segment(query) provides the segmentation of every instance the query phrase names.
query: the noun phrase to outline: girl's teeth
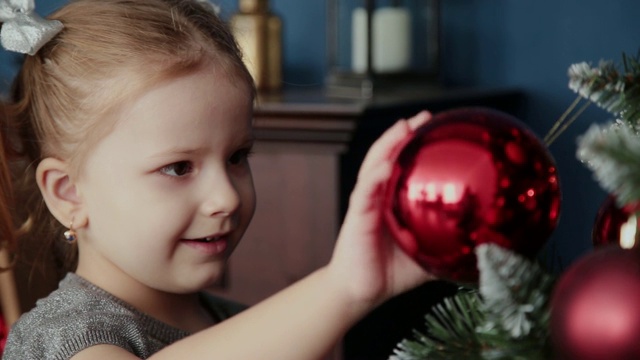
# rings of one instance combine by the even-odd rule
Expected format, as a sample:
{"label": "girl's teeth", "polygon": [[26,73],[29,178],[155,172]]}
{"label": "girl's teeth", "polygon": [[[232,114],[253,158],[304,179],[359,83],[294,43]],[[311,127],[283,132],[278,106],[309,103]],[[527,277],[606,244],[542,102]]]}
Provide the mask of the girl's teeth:
{"label": "girl's teeth", "polygon": [[222,237],[216,236],[214,237],[207,237],[196,239],[192,239],[192,241],[205,242],[212,242],[217,241]]}

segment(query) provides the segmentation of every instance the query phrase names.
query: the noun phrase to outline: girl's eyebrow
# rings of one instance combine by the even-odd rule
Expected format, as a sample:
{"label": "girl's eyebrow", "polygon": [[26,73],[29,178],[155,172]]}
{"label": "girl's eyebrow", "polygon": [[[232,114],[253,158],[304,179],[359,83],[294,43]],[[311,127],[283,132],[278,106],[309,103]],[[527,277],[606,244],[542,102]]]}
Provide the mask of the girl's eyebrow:
{"label": "girl's eyebrow", "polygon": [[152,154],[147,157],[152,158],[160,158],[170,156],[181,155],[185,156],[189,155],[193,155],[204,152],[206,150],[203,148],[191,148],[175,147],[173,148],[169,148]]}
{"label": "girl's eyebrow", "polygon": [[256,142],[256,137],[254,131],[247,131],[249,132],[244,132],[244,133],[237,137],[237,141],[234,141],[235,144],[240,145],[251,145]]}
{"label": "girl's eyebrow", "polygon": [[254,134],[251,134],[243,139],[240,143],[241,144],[249,144],[251,145],[255,143],[256,142],[256,138]]}
{"label": "girl's eyebrow", "polygon": [[[190,156],[197,155],[203,153],[208,150],[205,148],[196,148],[176,146],[176,147],[167,148],[149,155],[148,158],[160,158],[179,155],[184,156]],[[239,137],[237,142],[233,142],[239,146],[253,146],[256,140],[255,134],[252,133],[245,136]]]}

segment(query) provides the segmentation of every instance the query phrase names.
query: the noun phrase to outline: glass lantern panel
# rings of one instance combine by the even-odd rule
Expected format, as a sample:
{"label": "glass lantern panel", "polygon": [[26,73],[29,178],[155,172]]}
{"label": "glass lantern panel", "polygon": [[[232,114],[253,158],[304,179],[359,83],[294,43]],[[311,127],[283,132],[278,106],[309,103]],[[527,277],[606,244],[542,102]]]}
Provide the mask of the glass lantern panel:
{"label": "glass lantern panel", "polygon": [[[371,25],[372,46],[371,53],[372,71],[377,73],[420,72],[430,72],[437,66],[435,62],[438,36],[438,17],[433,4],[435,0],[380,0],[372,2]],[[368,32],[366,0],[334,0],[334,18],[329,20],[329,26],[333,28],[333,34],[336,38],[331,40],[329,52],[333,54],[333,59],[329,59],[330,71],[345,73],[365,73],[367,69]]]}

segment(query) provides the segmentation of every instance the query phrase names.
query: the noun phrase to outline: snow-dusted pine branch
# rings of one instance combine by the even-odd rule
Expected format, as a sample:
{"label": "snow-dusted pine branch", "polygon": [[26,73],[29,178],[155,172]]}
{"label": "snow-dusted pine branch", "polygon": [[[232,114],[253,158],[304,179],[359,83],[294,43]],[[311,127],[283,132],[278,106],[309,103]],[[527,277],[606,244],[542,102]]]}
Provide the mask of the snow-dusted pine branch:
{"label": "snow-dusted pine branch", "polygon": [[618,121],[600,125],[592,124],[585,134],[578,138],[577,158],[585,164],[593,173],[594,177],[603,189],[610,193],[615,194],[619,205],[621,206],[640,199],[640,138],[636,129],[626,122]]}

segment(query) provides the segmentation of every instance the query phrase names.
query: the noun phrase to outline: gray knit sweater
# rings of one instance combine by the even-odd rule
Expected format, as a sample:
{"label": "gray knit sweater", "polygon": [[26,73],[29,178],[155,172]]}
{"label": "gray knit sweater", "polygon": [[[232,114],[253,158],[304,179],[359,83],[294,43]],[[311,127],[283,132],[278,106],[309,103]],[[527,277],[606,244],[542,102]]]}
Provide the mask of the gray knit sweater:
{"label": "gray knit sweater", "polygon": [[[77,275],[70,272],[60,283],[59,288],[44,299],[38,301],[35,308],[21,317],[11,329],[2,360],[68,359],[82,350],[94,345],[103,344],[115,345],[125,349],[143,359],[147,358],[164,347],[189,335],[189,333],[166,324],[141,312]],[[221,321],[241,311],[243,307],[237,304],[208,295],[203,294],[203,300],[217,320]]]}

